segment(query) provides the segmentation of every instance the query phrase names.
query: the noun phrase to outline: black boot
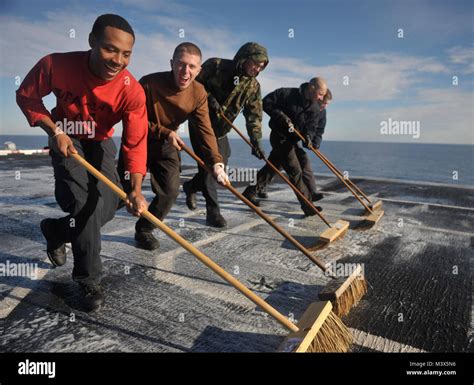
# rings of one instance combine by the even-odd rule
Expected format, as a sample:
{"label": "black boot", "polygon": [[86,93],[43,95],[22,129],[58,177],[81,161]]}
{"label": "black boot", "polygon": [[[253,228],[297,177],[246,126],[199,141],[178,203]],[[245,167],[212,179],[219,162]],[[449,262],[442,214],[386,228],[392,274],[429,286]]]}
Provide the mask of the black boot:
{"label": "black boot", "polygon": [[267,199],[268,197],[268,196],[267,192],[263,191],[261,191],[257,193],[257,197],[263,199]]}
{"label": "black boot", "polygon": [[197,206],[197,204],[196,193],[191,190],[190,181],[188,181],[183,183],[183,190],[186,195],[186,203],[187,207],[191,210],[196,210]]}
{"label": "black boot", "polygon": [[82,301],[83,307],[86,312],[93,312],[99,310],[103,306],[105,301],[102,286],[99,284],[91,284],[80,282],[80,286],[82,290],[82,296],[83,294]]}
{"label": "black boot", "polygon": [[242,194],[245,198],[247,198],[250,202],[256,206],[260,206],[260,203],[256,197],[256,191],[255,186],[248,186],[244,191]]}
{"label": "black boot", "polygon": [[155,250],[159,248],[160,244],[158,240],[153,236],[152,232],[136,231],[135,236],[136,243],[137,247],[142,249],[149,250]]}
{"label": "black boot", "polygon": [[214,227],[221,228],[223,228],[227,226],[227,222],[221,214],[219,208],[215,207],[208,207],[207,210],[207,214],[206,221],[207,225]]}
{"label": "black boot", "polygon": [[[315,210],[311,207],[305,204],[304,203],[301,207],[302,211],[303,209],[304,214],[306,217],[311,216],[317,215],[316,214]],[[324,210],[319,206],[315,206],[318,212],[320,212]]]}
{"label": "black boot", "polygon": [[311,199],[313,202],[318,201],[324,198],[324,195],[321,193],[313,193],[311,197]]}
{"label": "black boot", "polygon": [[47,255],[51,262],[55,267],[64,265],[66,261],[66,250],[64,242],[58,239],[53,224],[54,224],[53,219],[48,218],[41,221],[40,226],[42,233],[45,238],[47,242]]}

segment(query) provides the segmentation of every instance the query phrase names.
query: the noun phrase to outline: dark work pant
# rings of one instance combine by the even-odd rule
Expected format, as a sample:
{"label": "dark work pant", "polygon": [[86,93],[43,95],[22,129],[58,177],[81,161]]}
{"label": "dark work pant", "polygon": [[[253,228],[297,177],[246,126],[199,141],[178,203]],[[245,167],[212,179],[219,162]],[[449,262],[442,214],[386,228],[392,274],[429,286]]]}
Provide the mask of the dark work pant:
{"label": "dark work pant", "polygon": [[[295,152],[299,163],[302,170],[302,176],[303,182],[311,195],[316,193],[317,190],[313,171],[310,160],[305,150],[298,145],[295,145]],[[272,177],[267,185],[269,185],[273,179]],[[262,187],[259,191],[266,191]]]}
{"label": "dark work pant", "polygon": [[[148,155],[147,162],[151,177],[151,185],[155,196],[147,209],[160,220],[164,219],[171,209],[177,198],[179,193],[181,164],[180,154],[176,148],[164,140],[157,140],[153,139],[148,141]],[[136,231],[141,232],[150,232],[156,227],[144,218],[140,218],[136,224]],[[119,172],[122,178],[124,166],[122,156],[119,157]]]}
{"label": "dark work pant", "polygon": [[[276,168],[285,170],[289,179],[303,194],[306,198],[310,199],[310,193],[303,181],[303,172],[296,153],[297,143],[289,142],[276,133],[272,131],[270,135],[270,142],[272,146],[272,150],[268,158],[268,159]],[[257,182],[255,186],[250,186],[250,191],[254,193],[264,191],[274,178],[276,174],[270,166],[266,165],[257,173]],[[302,206],[307,204],[295,193]]]}
{"label": "dark work pant", "polygon": [[[214,176],[208,173],[198,165],[198,172],[190,182],[190,189],[194,192],[201,191],[206,201],[206,206],[207,210],[219,210],[218,196],[217,191],[217,182],[214,177]],[[218,150],[223,159],[224,166],[226,165],[231,154],[231,150],[227,136],[222,137],[217,139]],[[200,145],[199,140],[194,133],[190,130],[190,138],[197,155],[205,162],[204,155],[200,150]]]}
{"label": "dark work pant", "polygon": [[295,152],[302,170],[303,176],[302,174],[303,182],[306,186],[311,194],[315,194],[317,189],[316,187],[314,175],[310,160],[308,156],[306,151],[298,145],[296,145]]}
{"label": "dark work pant", "polygon": [[[71,242],[74,261],[74,266],[72,276],[75,281],[91,284],[99,284],[102,276],[102,265],[100,257],[101,245],[100,228],[112,219],[118,206],[119,198],[104,184],[88,173],[85,168],[72,158],[65,158],[52,149],[51,154],[55,180],[55,197],[62,210],[70,214],[54,221],[53,225],[59,239],[65,242]],[[114,183],[120,184],[115,164],[116,147],[112,139],[100,141],[82,141],[76,138],[71,138],[78,153]]]}

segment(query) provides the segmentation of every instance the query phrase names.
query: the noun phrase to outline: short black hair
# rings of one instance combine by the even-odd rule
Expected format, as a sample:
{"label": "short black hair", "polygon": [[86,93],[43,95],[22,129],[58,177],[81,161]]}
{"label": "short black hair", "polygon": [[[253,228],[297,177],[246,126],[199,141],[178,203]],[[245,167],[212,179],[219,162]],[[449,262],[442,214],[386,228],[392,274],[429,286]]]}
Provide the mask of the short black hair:
{"label": "short black hair", "polygon": [[186,52],[190,54],[198,56],[202,59],[202,54],[200,49],[196,44],[189,42],[183,42],[176,47],[173,53],[173,59],[179,54],[182,52]]}
{"label": "short black hair", "polygon": [[95,36],[96,39],[101,39],[103,36],[105,28],[108,26],[116,28],[131,34],[135,41],[135,35],[133,30],[130,24],[122,17],[118,15],[112,14],[103,14],[96,19],[93,25],[92,29],[91,34]]}

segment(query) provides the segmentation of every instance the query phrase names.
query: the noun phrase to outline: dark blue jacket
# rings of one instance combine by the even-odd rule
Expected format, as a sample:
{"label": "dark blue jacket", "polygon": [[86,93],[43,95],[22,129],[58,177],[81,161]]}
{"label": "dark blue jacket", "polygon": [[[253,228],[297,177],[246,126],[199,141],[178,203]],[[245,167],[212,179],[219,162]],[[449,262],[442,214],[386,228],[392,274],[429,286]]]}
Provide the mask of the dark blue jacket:
{"label": "dark blue jacket", "polygon": [[[270,117],[269,127],[275,131],[286,140],[297,143],[299,139],[297,135],[288,131],[288,126],[284,123],[287,116],[292,122],[296,129],[305,136],[309,135],[313,144],[321,140],[325,124],[325,111],[321,115],[319,103],[310,101],[305,98],[303,92],[310,84],[304,83],[298,88],[280,88],[267,95],[263,100],[263,109]],[[323,122],[319,120],[324,116],[324,123],[322,130],[318,128]]]}
{"label": "dark blue jacket", "polygon": [[314,147],[319,148],[320,145],[322,141],[322,137],[324,133],[327,120],[326,119],[326,109],[322,109],[324,110],[320,111],[319,119],[314,138],[313,136],[312,139],[312,143]]}

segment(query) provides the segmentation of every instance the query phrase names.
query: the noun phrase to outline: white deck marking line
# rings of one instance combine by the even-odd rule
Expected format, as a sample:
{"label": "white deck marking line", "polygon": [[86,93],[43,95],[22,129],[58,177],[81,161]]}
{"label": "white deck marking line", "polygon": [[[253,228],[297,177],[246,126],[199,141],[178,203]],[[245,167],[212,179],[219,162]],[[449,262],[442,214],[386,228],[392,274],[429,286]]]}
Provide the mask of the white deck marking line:
{"label": "white deck marking line", "polygon": [[[114,218],[127,219],[133,220],[133,226],[113,231],[109,232],[103,233],[103,235],[116,235],[130,231],[134,230],[135,226],[135,222],[139,219],[130,215],[131,216],[115,215]],[[197,210],[183,215],[179,217],[182,218],[187,218],[195,216],[195,215],[205,213],[205,211],[203,210]]]}
{"label": "white deck marking line", "polygon": [[[248,306],[249,302],[247,298],[236,291],[233,287],[229,286],[228,290],[221,287],[219,290],[212,290],[212,283],[185,276],[176,276],[174,269],[174,262],[176,257],[188,251],[181,247],[165,252],[153,259],[154,262],[153,267],[169,271],[155,271],[154,277],[161,282],[165,282],[181,287],[194,293],[218,299],[225,302],[237,303],[242,306]],[[230,235],[235,235],[235,233],[250,229],[264,222],[262,219],[255,219],[255,220],[242,224],[231,229],[233,233],[227,233],[221,232],[196,242],[192,244],[199,249],[204,246]],[[146,258],[150,261],[150,258]]]}
{"label": "white deck marking line", "polygon": [[459,206],[450,205],[433,203],[404,200],[400,200],[389,198],[384,198],[379,200],[397,203],[403,203],[414,204],[425,205],[429,206],[446,208],[455,209],[461,210],[474,211],[474,208],[469,207]]}
{"label": "white deck marking line", "polygon": [[[233,287],[229,286],[230,291],[226,292],[222,290],[214,291],[209,289],[209,282],[198,280],[190,277],[180,276],[177,280],[175,274],[170,274],[161,270],[167,270],[173,273],[174,269],[173,263],[176,257],[187,251],[179,246],[178,248],[167,252],[156,258],[156,263],[154,266],[160,270],[155,272],[155,278],[161,281],[167,282],[174,285],[180,286],[188,290],[207,296],[211,296],[214,298],[218,298],[224,301],[229,301],[229,293],[236,297],[241,297],[242,303],[249,302],[246,298],[236,291]],[[229,235],[234,235],[239,232],[247,230],[264,222],[262,219],[254,219],[256,220],[236,226],[231,234],[225,233],[220,233],[194,243],[195,246],[199,248],[217,240],[221,239]],[[313,273],[307,274],[316,280],[322,278]],[[290,250],[298,254],[300,250]],[[279,215],[273,218],[281,218]]]}
{"label": "white deck marking line", "polygon": [[387,352],[414,353],[412,352],[421,353],[427,353],[427,351],[405,344],[400,343],[396,341],[391,340],[384,337],[374,335],[367,332],[352,328],[348,328],[354,337],[354,341],[353,343],[363,347],[382,352]]}
{"label": "white deck marking line", "polygon": [[[0,303],[0,319],[5,319],[20,303],[29,293],[33,288],[14,287],[11,291]],[[229,235],[234,235],[236,234],[225,232],[221,232],[196,242],[193,245],[197,247],[202,246],[223,238]],[[159,256],[159,262],[163,262],[168,259],[172,259],[182,253],[187,251],[179,246],[178,248],[169,251]],[[258,219],[245,223],[230,229],[234,232],[239,232],[247,230],[263,222],[263,219]],[[38,268],[37,280],[41,279],[45,276],[49,269]],[[177,283],[167,279],[175,285]],[[107,255],[102,254],[103,257],[107,258]],[[70,249],[69,244],[66,248]]]}
{"label": "white deck marking line", "polygon": [[[390,198],[382,198],[376,197],[378,198],[374,198],[374,200],[378,200],[397,203],[401,203],[414,204],[431,206],[438,207],[457,209],[461,210],[474,211],[474,208],[462,206],[458,206],[441,204],[425,202],[412,201],[408,200],[401,200]],[[342,193],[323,191],[321,189],[321,193],[332,195],[345,195],[349,197],[353,195],[349,193]]]}
{"label": "white deck marking line", "polygon": [[[196,247],[204,246],[210,243],[228,236],[232,235],[236,235],[240,232],[248,230],[260,224],[264,223],[264,219],[256,219],[249,222],[244,223],[235,227],[231,228],[224,232],[218,232],[212,235],[193,243],[192,244]],[[159,255],[159,262],[163,262],[167,259],[173,258],[177,256],[182,253],[187,252],[185,249],[180,246],[176,248]],[[158,265],[154,263],[153,267],[158,267]],[[105,254],[101,254],[102,256],[107,257]],[[148,260],[151,258],[147,257],[145,258]],[[279,219],[279,216],[274,217]]]}
{"label": "white deck marking line", "polygon": [[439,233],[444,233],[448,234],[466,236],[470,237],[474,236],[474,233],[470,232],[458,231],[456,230],[442,229],[430,227],[411,225],[413,224],[407,224],[404,226],[431,231]]}
{"label": "white deck marking line", "polygon": [[[113,232],[102,233],[105,235],[116,235],[124,233],[131,231],[133,231],[134,227],[134,224],[133,226],[118,230],[112,231]],[[192,211],[186,214],[181,215],[180,218],[187,218],[195,216],[199,214],[201,214],[205,213],[205,210],[201,209],[193,211]],[[124,219],[129,218],[135,222],[137,220],[135,217],[129,216],[121,216],[115,215],[114,219],[115,218],[119,218]],[[242,200],[238,199],[234,199],[234,200],[226,204],[229,205],[234,205]],[[268,194],[270,195],[278,193],[278,191],[274,192]],[[279,218],[280,216],[276,215],[278,216],[274,216],[274,218]],[[225,208],[224,204],[222,207]]]}
{"label": "white deck marking line", "polygon": [[[0,319],[5,319],[11,313],[29,293],[33,288],[14,287],[2,301],[0,301]],[[159,256],[159,265],[163,262],[169,262],[170,263],[173,258],[186,251],[185,249],[180,247],[169,251]],[[209,237],[194,243],[194,246],[199,247],[233,234],[226,232],[221,232]],[[262,218],[254,220],[243,224],[230,229],[235,232],[239,232],[247,230],[263,222]],[[49,269],[38,268],[37,273],[37,279],[38,281],[46,275]],[[161,280],[165,280],[176,285],[176,281],[164,279],[160,276]],[[200,289],[203,293],[207,293],[204,289]],[[103,257],[107,258],[107,256],[102,254]],[[188,281],[195,281],[189,278]],[[224,300],[225,295],[220,299]],[[164,268],[161,266],[155,266],[157,267]]]}
{"label": "white deck marking line", "polygon": [[[0,319],[6,319],[10,313],[20,304],[21,300],[25,298],[33,288],[14,287],[0,303]],[[37,268],[37,277],[36,281],[40,280],[51,270],[49,269]]]}
{"label": "white deck marking line", "polygon": [[[218,240],[231,235],[235,235],[240,232],[248,230],[264,222],[263,220],[259,218],[242,224],[228,230],[233,232],[219,232],[215,234],[203,239],[193,243],[194,247],[199,247]],[[159,256],[159,262],[164,262],[166,259],[173,258],[182,253],[187,251],[183,248],[179,246],[178,248],[169,251],[164,253]]]}
{"label": "white deck marking line", "polygon": [[[32,289],[30,288],[15,287],[0,303],[0,319],[6,318],[10,313]],[[226,232],[221,232],[194,243],[195,247],[202,246],[230,235],[235,235],[233,233],[243,231],[247,230],[259,224],[264,222],[261,218],[256,220],[242,224],[231,229],[232,233]],[[184,249],[179,247],[160,255],[160,262],[171,262],[171,259],[184,252]],[[464,209],[474,211],[474,209],[456,206],[452,206],[419,202],[395,200],[383,198],[382,200],[397,202],[437,206],[449,208]],[[441,229],[419,226],[413,226],[409,226],[420,228],[431,231],[459,235],[465,235],[470,236],[474,235],[473,233]],[[108,233],[104,233],[104,235],[114,235],[130,231],[133,227],[119,230]],[[38,269],[38,280],[43,278],[50,269]],[[197,211],[182,215],[181,217],[185,218],[194,216],[203,212],[203,210],[197,210]],[[269,193],[269,196],[282,192],[278,190]],[[241,201],[238,198],[228,204],[234,204]],[[342,195],[346,193],[341,193],[325,192],[329,194]],[[272,218],[282,218],[277,215]],[[10,295],[17,298],[9,298]],[[300,229],[298,226],[294,228]],[[162,269],[164,266],[160,266]],[[163,279],[162,275],[160,278]],[[175,280],[173,283],[176,284]]]}

